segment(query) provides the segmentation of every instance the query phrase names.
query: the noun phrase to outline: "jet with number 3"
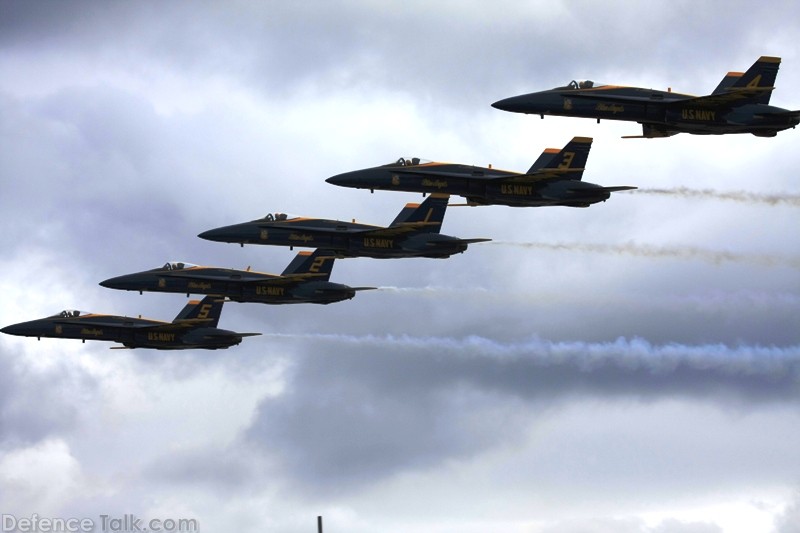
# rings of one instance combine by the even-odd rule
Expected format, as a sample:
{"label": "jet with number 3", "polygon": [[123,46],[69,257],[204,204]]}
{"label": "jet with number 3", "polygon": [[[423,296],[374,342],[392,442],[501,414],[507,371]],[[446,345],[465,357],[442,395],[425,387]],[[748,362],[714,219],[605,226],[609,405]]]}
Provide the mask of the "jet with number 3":
{"label": "jet with number 3", "polygon": [[530,114],[578,117],[613,120],[636,121],[643,126],[642,136],[626,136],[626,138],[651,138],[668,137],[679,133],[702,134],[750,133],[762,137],[771,137],[783,130],[796,127],[800,121],[800,110],[793,111],[769,105],[781,59],[777,57],[762,56],[745,72],[729,72],[710,95],[695,96],[668,91],[603,84],[587,81],[572,81],[566,86],[507,98],[493,103],[493,107],[506,111]]}
{"label": "jet with number 3", "polygon": [[183,262],[169,262],[161,267],[141,272],[111,278],[100,283],[104,287],[124,290],[180,293],[218,295],[236,302],[249,302],[271,304],[310,303],[327,304],[353,298],[357,291],[374,289],[374,287],[353,287],[329,281],[335,257],[332,252],[325,250],[301,251],[280,275],[243,270],[201,266]]}
{"label": "jet with number 3", "polygon": [[240,343],[244,337],[259,335],[261,333],[240,333],[217,328],[224,302],[219,296],[209,296],[200,301],[190,301],[171,323],[147,319],[89,313],[76,310],[65,310],[55,315],[41,319],[10,325],[0,330],[5,334],[42,338],[41,337],[89,340],[114,341],[124,346],[114,348],[147,348],[163,350],[194,349],[225,349]]}
{"label": "jet with number 3", "polygon": [[352,222],[291,216],[281,213],[267,215],[263,218],[243,223],[217,228],[201,233],[199,237],[213,241],[245,244],[314,247],[330,250],[338,257],[400,258],[405,257],[445,258],[466,251],[469,244],[486,241],[491,239],[463,239],[441,234],[440,231],[450,195],[442,194],[433,194],[420,204],[407,204],[388,227],[384,227]]}
{"label": "jet with number 3", "polygon": [[376,167],[348,172],[328,178],[327,182],[336,185],[355,188],[408,191],[425,193],[432,192],[442,192],[465,197],[468,205],[503,205],[519,207],[557,206],[584,207],[607,200],[612,192],[634,189],[630,186],[620,186],[606,187],[582,181],[582,177],[592,143],[592,138],[575,137],[562,149],[546,149],[526,173],[521,173],[467,165],[432,162],[424,162],[417,158],[407,159],[401,158],[396,162]]}

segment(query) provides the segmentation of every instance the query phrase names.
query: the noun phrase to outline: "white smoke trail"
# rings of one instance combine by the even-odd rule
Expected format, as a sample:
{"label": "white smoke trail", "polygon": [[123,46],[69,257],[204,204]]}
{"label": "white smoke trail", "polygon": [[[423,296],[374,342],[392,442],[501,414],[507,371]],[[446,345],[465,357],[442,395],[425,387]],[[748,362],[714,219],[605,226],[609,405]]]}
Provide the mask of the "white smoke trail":
{"label": "white smoke trail", "polygon": [[784,205],[794,207],[800,207],[800,195],[796,194],[781,193],[771,194],[763,194],[744,191],[720,191],[712,189],[693,189],[685,187],[680,187],[676,188],[641,188],[636,190],[634,194],[645,194],[680,197],[685,198],[710,199],[730,201],[745,203],[762,204],[774,206],[779,205]]}
{"label": "white smoke trail", "polygon": [[382,291],[393,292],[402,294],[427,295],[438,295],[444,293],[464,294],[465,292],[476,293],[480,293],[484,294],[489,292],[487,288],[477,287],[462,288],[456,287],[430,286],[420,287],[408,287],[386,286],[381,286],[377,288]]}
{"label": "white smoke trail", "polygon": [[556,251],[565,251],[620,255],[662,259],[667,258],[704,261],[718,265],[724,263],[746,263],[751,265],[768,267],[787,266],[794,269],[800,269],[800,257],[786,257],[764,254],[747,254],[724,251],[718,251],[688,246],[659,247],[628,242],[620,244],[582,243],[509,242],[499,241],[493,241],[487,244]]}
{"label": "white smoke trail", "polygon": [[306,333],[268,333],[263,336],[281,339],[299,339],[364,346],[376,348],[399,347],[419,352],[449,353],[460,358],[488,357],[499,359],[516,359],[537,360],[548,365],[570,363],[577,366],[582,370],[590,371],[593,367],[613,361],[616,365],[631,369],[644,368],[654,372],[672,371],[679,363],[686,363],[698,368],[723,368],[728,371],[761,373],[786,372],[789,363],[794,380],[800,380],[800,345],[786,347],[737,345],[732,347],[722,344],[687,345],[675,343],[655,345],[641,338],[626,339],[621,337],[612,342],[593,343],[580,341],[555,342],[533,337],[519,342],[503,342],[476,335],[461,338],[401,335],[365,335]]}

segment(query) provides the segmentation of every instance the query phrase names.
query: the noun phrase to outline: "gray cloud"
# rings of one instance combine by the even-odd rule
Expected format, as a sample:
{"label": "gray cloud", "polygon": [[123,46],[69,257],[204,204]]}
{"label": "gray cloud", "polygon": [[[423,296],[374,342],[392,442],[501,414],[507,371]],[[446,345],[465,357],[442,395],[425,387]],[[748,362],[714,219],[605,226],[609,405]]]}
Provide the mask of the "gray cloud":
{"label": "gray cloud", "polygon": [[98,385],[94,377],[64,361],[55,361],[52,366],[38,367],[29,359],[30,354],[26,352],[16,352],[4,345],[0,350],[0,446],[6,449],[32,444],[53,435],[71,433],[79,423],[81,408],[71,400],[75,397],[93,398]]}
{"label": "gray cloud", "polygon": [[283,458],[286,476],[302,483],[302,491],[317,487],[358,488],[405,470],[427,468],[453,458],[470,457],[495,446],[520,439],[528,417],[580,396],[631,401],[650,401],[674,397],[689,398],[746,411],[767,404],[800,401],[800,351],[796,348],[654,345],[639,339],[599,344],[555,343],[534,339],[523,343],[502,344],[476,336],[463,339],[398,337],[352,337],[341,335],[308,335],[306,352],[318,355],[304,357],[295,364],[287,395],[262,401],[256,419],[247,434],[248,440]]}

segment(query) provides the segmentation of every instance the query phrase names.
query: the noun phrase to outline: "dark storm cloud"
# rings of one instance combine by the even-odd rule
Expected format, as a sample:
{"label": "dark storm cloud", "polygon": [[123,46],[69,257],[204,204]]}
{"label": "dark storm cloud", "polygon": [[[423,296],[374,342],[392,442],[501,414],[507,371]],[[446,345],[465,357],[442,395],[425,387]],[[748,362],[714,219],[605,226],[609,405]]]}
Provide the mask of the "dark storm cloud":
{"label": "dark storm cloud", "polygon": [[536,339],[521,343],[504,345],[478,337],[455,339],[398,337],[352,337],[331,335],[306,337],[308,355],[297,360],[285,395],[264,400],[246,437],[269,454],[281,455],[288,477],[302,482],[303,488],[333,486],[343,489],[370,483],[399,472],[429,467],[449,459],[469,457],[502,443],[512,442],[521,437],[530,417],[578,397],[632,401],[649,401],[680,397],[747,411],[771,403],[800,402],[800,350],[796,348],[654,345],[639,339],[600,344],[576,343],[552,343]]}
{"label": "dark storm cloud", "polygon": [[[104,64],[149,62],[203,77],[224,73],[272,94],[291,95],[299,88],[313,86],[318,92],[344,88],[372,90],[382,86],[411,94],[430,107],[488,107],[488,103],[518,90],[553,87],[576,77],[636,76],[642,60],[676,81],[701,91],[703,84],[690,83],[701,72],[715,68],[711,57],[734,57],[759,35],[757,27],[745,28],[727,43],[717,38],[720,32],[730,34],[736,10],[688,2],[671,2],[667,8],[648,4],[624,4],[622,9],[594,2],[572,2],[556,6],[548,2],[498,2],[488,11],[478,2],[439,3],[413,2],[382,4],[361,1],[280,3],[216,2],[77,2],[64,3],[4,1],[0,27],[0,43],[9,49],[42,50],[51,47],[95,57]],[[780,10],[766,5],[754,15],[766,24],[780,20]],[[659,46],[643,48],[636,42],[653,40],[653,34],[661,35]],[[696,61],[698,46],[705,51],[708,62]],[[637,80],[602,80],[622,83]],[[710,76],[721,79],[724,71]],[[728,70],[745,66],[727,65]]]}

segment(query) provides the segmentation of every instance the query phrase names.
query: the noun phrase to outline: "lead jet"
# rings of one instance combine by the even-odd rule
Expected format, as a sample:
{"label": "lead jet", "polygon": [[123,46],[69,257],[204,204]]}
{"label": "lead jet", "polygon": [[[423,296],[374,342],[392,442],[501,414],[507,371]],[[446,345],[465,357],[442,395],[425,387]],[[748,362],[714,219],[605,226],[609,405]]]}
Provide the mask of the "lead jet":
{"label": "lead jet", "polygon": [[562,149],[546,149],[525,174],[521,173],[466,165],[430,162],[422,162],[419,158],[402,159],[386,165],[344,173],[328,178],[327,182],[339,186],[370,189],[395,190],[426,193],[438,191],[465,197],[469,206],[495,204],[519,207],[552,206],[587,207],[591,204],[607,200],[612,192],[634,189],[630,186],[605,187],[582,181],[582,177],[592,143],[592,138],[575,137]]}
{"label": "lead jet", "polygon": [[708,134],[748,133],[763,137],[773,137],[780,131],[797,126],[800,121],[800,111],[792,111],[769,105],[781,59],[777,57],[762,56],[745,73],[729,72],[709,96],[695,96],[667,91],[595,83],[591,81],[572,81],[567,86],[516,96],[495,102],[491,106],[506,111],[533,114],[579,117],[614,120],[635,121],[642,125],[644,134],[625,138],[649,138],[668,137],[679,133]]}
{"label": "lead jet", "polygon": [[92,340],[114,341],[124,346],[114,348],[147,348],[163,350],[192,349],[224,349],[239,344],[244,337],[259,335],[261,333],[238,333],[217,327],[224,301],[217,296],[210,296],[198,301],[190,301],[171,323],[147,319],[89,313],[76,310],[67,310],[46,318],[11,325],[0,330],[5,334],[42,338],[41,337]]}
{"label": "lead jet", "polygon": [[125,290],[181,293],[218,295],[236,302],[249,302],[271,304],[310,303],[327,304],[353,298],[357,291],[375,289],[374,287],[353,287],[329,281],[335,257],[332,252],[325,250],[316,250],[312,252],[302,250],[280,275],[241,270],[201,266],[183,262],[169,262],[158,268],[108,279],[99,284],[104,287]]}
{"label": "lead jet", "polygon": [[384,258],[413,257],[444,258],[465,251],[469,244],[486,241],[491,239],[463,239],[439,234],[447,206],[449,194],[433,194],[420,204],[407,204],[388,227],[383,227],[352,222],[289,216],[285,214],[268,214],[263,218],[243,223],[210,230],[200,234],[201,238],[214,241],[247,244],[316,247],[331,250],[338,257],[361,257]]}

